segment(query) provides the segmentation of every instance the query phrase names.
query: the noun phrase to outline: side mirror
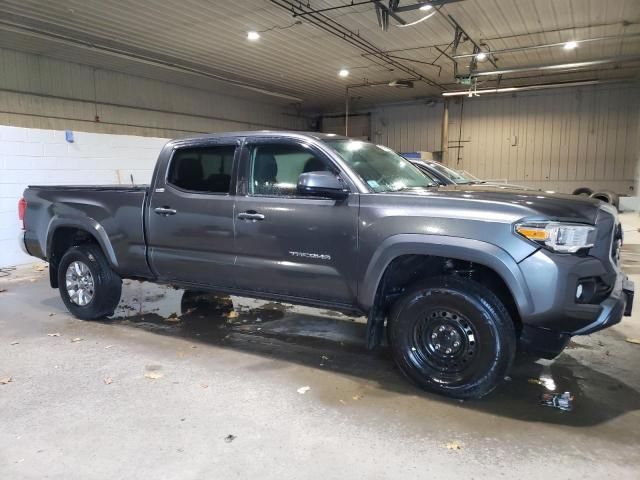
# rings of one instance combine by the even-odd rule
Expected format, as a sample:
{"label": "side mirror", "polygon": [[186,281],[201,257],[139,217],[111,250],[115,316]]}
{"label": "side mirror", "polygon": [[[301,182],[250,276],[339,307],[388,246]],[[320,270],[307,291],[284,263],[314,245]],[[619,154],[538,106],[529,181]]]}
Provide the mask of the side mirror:
{"label": "side mirror", "polygon": [[304,195],[321,196],[336,199],[344,199],[350,194],[348,190],[334,173],[326,171],[311,172],[303,173],[298,177],[297,190],[299,194]]}

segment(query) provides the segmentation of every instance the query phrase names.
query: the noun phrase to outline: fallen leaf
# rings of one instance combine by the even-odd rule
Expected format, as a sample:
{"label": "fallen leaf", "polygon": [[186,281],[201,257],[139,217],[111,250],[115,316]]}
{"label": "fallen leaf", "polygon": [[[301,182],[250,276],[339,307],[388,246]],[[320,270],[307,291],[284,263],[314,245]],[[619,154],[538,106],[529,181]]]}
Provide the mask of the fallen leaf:
{"label": "fallen leaf", "polygon": [[6,376],[1,378],[0,379],[0,384],[7,384],[13,381],[12,377],[10,376]]}
{"label": "fallen leaf", "polygon": [[359,394],[352,397],[352,399],[356,401],[362,399],[363,397],[363,395],[361,394]]}
{"label": "fallen leaf", "polygon": [[57,314],[53,313],[49,313],[49,315],[47,316],[51,317]]}
{"label": "fallen leaf", "polygon": [[446,444],[446,448],[450,450],[459,450],[461,449],[461,445],[454,441],[455,442],[450,442]]}
{"label": "fallen leaf", "polygon": [[208,388],[208,385],[206,384],[200,384],[200,387],[204,389]]}
{"label": "fallen leaf", "polygon": [[159,372],[155,371],[150,371],[152,372],[148,372],[143,375],[147,378],[155,380],[160,378],[163,377],[163,374]]}
{"label": "fallen leaf", "polygon": [[0,289],[0,293],[3,293],[7,291],[6,289],[2,288]]}
{"label": "fallen leaf", "polygon": [[236,436],[231,434],[228,434],[224,439],[224,440],[226,443],[230,443],[234,441],[236,438]]}
{"label": "fallen leaf", "polygon": [[103,380],[104,384],[107,385],[111,384],[113,381],[114,380],[110,377],[105,377]]}
{"label": "fallen leaf", "polygon": [[34,268],[34,270],[40,272],[44,271],[45,267],[44,265],[35,265]]}
{"label": "fallen leaf", "polygon": [[344,400],[340,399],[339,398],[339,402],[344,405],[346,405],[346,402]]}
{"label": "fallen leaf", "polygon": [[18,345],[19,343],[18,341],[14,341],[13,343],[12,341],[10,345]]}
{"label": "fallen leaf", "polygon": [[71,340],[72,343],[76,343],[84,340],[82,339],[84,338],[76,337]]}
{"label": "fallen leaf", "polygon": [[232,310],[227,314],[227,318],[231,319],[240,317],[239,316],[239,313],[237,311],[233,310]]}
{"label": "fallen leaf", "polygon": [[636,344],[640,345],[640,339],[636,338],[625,338],[626,342],[634,344]]}
{"label": "fallen leaf", "polygon": [[109,349],[113,347],[115,345],[108,345],[103,348],[108,349]]}
{"label": "fallen leaf", "polygon": [[304,394],[312,388],[309,386],[304,386],[297,389],[297,393],[302,394]]}
{"label": "fallen leaf", "polygon": [[60,333],[48,333],[50,334],[46,334],[50,337],[60,337]]}
{"label": "fallen leaf", "polygon": [[322,355],[321,358],[323,360],[329,360],[329,357],[328,357],[324,355]]}

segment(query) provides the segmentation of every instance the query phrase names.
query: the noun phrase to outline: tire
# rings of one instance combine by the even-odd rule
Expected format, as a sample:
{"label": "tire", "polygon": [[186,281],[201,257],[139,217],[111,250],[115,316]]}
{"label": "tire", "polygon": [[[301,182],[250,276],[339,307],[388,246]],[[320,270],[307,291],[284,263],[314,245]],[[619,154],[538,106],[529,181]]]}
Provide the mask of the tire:
{"label": "tire", "polygon": [[590,197],[599,200],[603,201],[610,204],[614,206],[618,209],[619,207],[619,197],[616,193],[608,191],[601,191],[599,192],[595,192],[590,195]]}
{"label": "tire", "polygon": [[593,192],[593,190],[587,187],[581,187],[579,188],[578,188],[573,191],[573,195],[591,196],[591,195]]}
{"label": "tire", "polygon": [[512,365],[516,351],[516,336],[513,322],[507,310],[495,294],[475,281],[453,276],[441,276],[428,279],[413,287],[394,304],[389,319],[388,329],[389,343],[393,358],[405,376],[423,389],[457,399],[481,398],[491,392],[503,379]]}
{"label": "tire", "polygon": [[[72,247],[63,255],[58,268],[58,284],[61,297],[66,307],[75,317],[85,320],[93,320],[103,318],[112,315],[120,300],[122,285],[122,280],[110,267],[103,253],[99,247],[94,245],[82,245]],[[71,287],[67,288],[67,275],[70,265],[74,264],[81,269],[83,264],[89,271],[93,288],[84,286],[75,290]],[[78,281],[86,280],[88,276],[75,276],[70,279],[71,285],[76,286]],[[78,274],[78,269],[72,267],[72,274]],[[78,296],[78,291],[85,291],[84,295]],[[90,300],[83,305],[81,300],[87,300],[91,296]],[[76,292],[76,296],[72,299],[72,292]]]}

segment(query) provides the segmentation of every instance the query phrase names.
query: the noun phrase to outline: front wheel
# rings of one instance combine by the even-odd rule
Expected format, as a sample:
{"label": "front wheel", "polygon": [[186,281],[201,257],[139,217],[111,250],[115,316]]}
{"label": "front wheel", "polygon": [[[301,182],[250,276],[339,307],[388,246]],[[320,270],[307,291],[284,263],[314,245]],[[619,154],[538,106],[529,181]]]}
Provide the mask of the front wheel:
{"label": "front wheel", "polygon": [[506,375],[513,361],[516,350],[516,338],[514,325],[505,307],[495,294],[475,281],[458,277],[446,276],[431,278],[413,287],[395,303],[389,318],[388,328],[389,342],[394,360],[405,375],[423,389],[454,398],[462,399],[479,398],[491,392]]}
{"label": "front wheel", "polygon": [[67,308],[75,317],[86,320],[92,320],[106,317],[113,313],[120,300],[122,284],[121,278],[112,270],[100,248],[94,245],[81,245],[72,247],[63,255],[58,268],[58,283],[61,297]]}

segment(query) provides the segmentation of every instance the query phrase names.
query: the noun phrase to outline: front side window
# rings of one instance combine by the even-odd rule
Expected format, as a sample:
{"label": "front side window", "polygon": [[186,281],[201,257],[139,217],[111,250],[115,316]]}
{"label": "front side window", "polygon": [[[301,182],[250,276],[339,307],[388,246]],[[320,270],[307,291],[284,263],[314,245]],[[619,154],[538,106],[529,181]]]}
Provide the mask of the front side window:
{"label": "front side window", "polygon": [[232,145],[219,145],[203,147],[178,149],[174,154],[169,168],[168,183],[183,190],[206,193],[229,193],[234,155],[236,146]]}
{"label": "front side window", "polygon": [[344,139],[325,140],[362,179],[375,193],[400,191],[434,186],[435,183],[410,162],[387,147],[360,141]]}
{"label": "front side window", "polygon": [[250,185],[249,193],[255,195],[282,196],[295,196],[297,192],[297,185],[300,174],[309,172],[324,171],[334,171],[329,165],[309,148],[302,145],[292,144],[262,144],[251,147]]}

